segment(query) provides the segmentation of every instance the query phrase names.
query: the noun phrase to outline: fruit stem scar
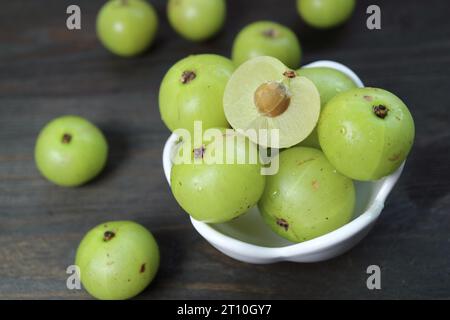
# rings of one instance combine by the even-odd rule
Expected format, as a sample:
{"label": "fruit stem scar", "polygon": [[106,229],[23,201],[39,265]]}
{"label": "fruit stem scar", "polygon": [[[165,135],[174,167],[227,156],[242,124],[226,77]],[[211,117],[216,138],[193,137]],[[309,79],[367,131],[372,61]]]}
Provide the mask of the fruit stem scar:
{"label": "fruit stem scar", "polygon": [[194,156],[194,158],[198,159],[200,158],[204,159],[203,158],[205,151],[206,150],[204,145],[200,146],[202,147],[196,148],[193,150]]}
{"label": "fruit stem scar", "polygon": [[296,77],[296,75],[295,71],[291,70],[288,70],[286,71],[282,74],[286,77],[291,79]]}
{"label": "fruit stem scar", "polygon": [[257,108],[260,113],[269,117],[275,117],[280,115],[286,111],[289,106],[290,102],[290,96],[286,88],[283,84],[276,82],[270,82],[260,85],[254,94],[254,102]]}
{"label": "fruit stem scar", "polygon": [[182,73],[180,80],[182,84],[186,84],[190,82],[196,78],[196,75],[194,71],[187,70]]}
{"label": "fruit stem scar", "polygon": [[65,133],[62,138],[62,143],[65,144],[69,144],[71,142],[72,138],[73,137],[69,134]]}
{"label": "fruit stem scar", "polygon": [[265,37],[272,38],[278,37],[279,33],[278,31],[272,28],[268,29],[267,29],[262,32],[262,33]]}
{"label": "fruit stem scar", "polygon": [[373,111],[378,118],[384,119],[387,115],[389,110],[386,106],[382,105],[376,105],[378,106],[373,106]]}
{"label": "fruit stem scar", "polygon": [[285,229],[285,231],[288,231],[289,225],[289,224],[285,219],[277,218],[276,220],[276,224],[281,227]]}
{"label": "fruit stem scar", "polygon": [[103,241],[105,241],[106,242],[111,240],[111,239],[115,237],[115,233],[111,231],[106,231],[104,232]]}

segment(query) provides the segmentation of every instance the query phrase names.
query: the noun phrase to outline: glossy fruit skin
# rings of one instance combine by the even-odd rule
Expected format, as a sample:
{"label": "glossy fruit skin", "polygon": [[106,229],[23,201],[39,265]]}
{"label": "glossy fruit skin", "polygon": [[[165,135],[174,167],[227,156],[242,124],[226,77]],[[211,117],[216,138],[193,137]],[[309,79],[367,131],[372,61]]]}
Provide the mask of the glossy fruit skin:
{"label": "glossy fruit skin", "polygon": [[[176,63],[166,74],[161,84],[159,95],[159,106],[162,120],[171,131],[181,128],[186,129],[193,133],[194,121],[202,121],[202,125],[203,129],[218,127],[229,127],[223,109],[223,96],[226,85],[235,68],[233,63],[228,59],[219,55],[207,54],[193,55],[183,59]],[[194,71],[196,75],[194,79],[186,83],[180,81],[184,71]]]}
{"label": "glossy fruit skin", "polygon": [[[293,31],[283,25],[269,21],[259,21],[251,24],[242,29],[234,41],[232,52],[232,60],[237,66],[250,59],[259,56],[271,56],[278,59],[291,69],[295,69],[299,67],[301,58],[301,48],[299,40]],[[274,36],[268,36],[273,29]]]}
{"label": "glossy fruit skin", "polygon": [[[257,203],[263,192],[266,178],[261,172],[261,167],[259,163],[253,164],[246,162],[245,164],[233,163],[218,164],[205,162],[199,164],[197,162],[176,164],[172,167],[171,176],[171,186],[174,197],[182,208],[196,220],[211,223],[222,223],[233,219],[246,212]],[[247,150],[257,151],[257,147],[246,138],[235,140],[235,160]],[[210,143],[204,145],[204,152],[203,159],[208,162],[217,150],[216,145]],[[225,145],[232,139],[234,139],[235,135],[225,135]]]}
{"label": "glossy fruit skin", "polygon": [[280,168],[276,175],[268,176],[264,193],[259,202],[258,206],[265,221],[277,234],[293,242],[300,242],[312,239],[330,232],[342,226],[352,219],[355,202],[355,190],[352,180],[338,173],[321,151],[313,148],[299,147],[294,147],[280,152]]}
{"label": "glossy fruit skin", "polygon": [[[415,131],[413,118],[405,104],[395,95],[385,90],[376,88],[357,88],[345,92],[333,98],[325,107],[319,120],[318,131],[320,145],[330,162],[343,174],[354,179],[366,181],[379,179],[394,172],[405,160],[413,144]],[[386,106],[389,113],[382,119],[374,113],[374,106]]]}
{"label": "glossy fruit skin", "polygon": [[141,0],[112,0],[106,2],[98,13],[96,25],[98,37],[103,45],[114,54],[125,57],[135,56],[143,52],[150,46],[154,39],[158,28],[158,18],[155,10],[147,1]]}
{"label": "glossy fruit skin", "polygon": [[[319,91],[322,109],[332,98],[338,94],[357,87],[353,80],[343,73],[333,68],[321,67],[308,67],[299,69],[296,73],[300,76],[304,76],[313,82]],[[320,149],[320,146],[316,127],[310,135],[298,145]]]}
{"label": "glossy fruit skin", "polygon": [[226,15],[226,4],[225,0],[169,0],[168,2],[167,11],[169,22],[176,32],[185,38],[192,41],[203,41],[215,35],[222,27],[225,21]]}
{"label": "glossy fruit skin", "polygon": [[350,18],[355,8],[355,0],[297,0],[297,9],[300,15],[306,23],[316,28],[322,29],[331,28],[340,25]]}
{"label": "glossy fruit skin", "polygon": [[[57,185],[69,187],[79,186],[89,181],[99,174],[105,165],[108,153],[108,144],[102,132],[94,125],[85,119],[77,116],[63,116],[53,120],[42,129],[37,139],[35,147],[35,161],[38,169],[43,176]],[[70,135],[70,142],[64,141],[64,135]]]}
{"label": "glossy fruit skin", "polygon": [[[77,250],[75,264],[79,267],[81,279],[84,288],[95,298],[105,300],[120,300],[132,298],[144,290],[154,278],[159,267],[160,256],[158,246],[152,234],[144,227],[134,222],[128,221],[111,221],[97,226],[88,232],[82,240]],[[107,231],[115,233],[111,239],[105,241],[105,235]]]}

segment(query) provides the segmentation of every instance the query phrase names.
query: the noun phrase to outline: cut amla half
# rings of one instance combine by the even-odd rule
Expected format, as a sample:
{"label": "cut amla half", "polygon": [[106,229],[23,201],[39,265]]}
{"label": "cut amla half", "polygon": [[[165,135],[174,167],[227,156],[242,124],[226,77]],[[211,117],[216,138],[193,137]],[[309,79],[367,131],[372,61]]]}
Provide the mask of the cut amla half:
{"label": "cut amla half", "polygon": [[[299,76],[274,57],[263,56],[254,58],[241,65],[232,75],[225,89],[224,98],[224,111],[227,119],[233,128],[241,131],[252,141],[264,147],[283,148],[292,146],[302,141],[312,132],[318,121],[320,112],[320,98],[318,90],[313,83],[305,77]],[[278,129],[278,139],[271,138],[271,129]]]}

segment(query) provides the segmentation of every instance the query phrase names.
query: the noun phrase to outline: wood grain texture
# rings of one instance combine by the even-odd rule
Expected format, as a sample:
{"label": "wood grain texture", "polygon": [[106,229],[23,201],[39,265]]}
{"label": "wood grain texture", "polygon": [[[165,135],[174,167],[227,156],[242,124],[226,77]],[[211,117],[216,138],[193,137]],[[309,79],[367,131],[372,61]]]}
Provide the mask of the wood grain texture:
{"label": "wood grain texture", "polygon": [[[82,299],[90,297],[83,291],[67,291],[65,268],[74,262],[75,250],[84,233],[97,224],[108,220],[119,219],[136,220],[152,230],[160,244],[162,255],[161,269],[154,283],[137,298],[142,299],[215,299],[384,298],[450,298],[450,132],[449,128],[450,26],[448,1],[378,1],[382,9],[382,31],[369,31],[365,27],[367,1],[358,1],[357,9],[351,21],[339,29],[319,32],[304,26],[295,10],[295,1],[229,0],[229,14],[225,28],[216,38],[205,43],[195,44],[181,39],[169,28],[165,14],[165,1],[151,1],[157,9],[161,22],[157,41],[149,52],[137,58],[123,59],[113,56],[101,47],[95,36],[95,16],[103,1],[28,1],[4,1],[0,13],[0,299]],[[160,81],[168,68],[178,60],[191,53],[216,53],[229,56],[234,35],[246,24],[259,19],[271,19],[288,25],[300,36],[304,52],[303,63],[324,59],[340,61],[355,70],[367,85],[385,88],[399,95],[411,109],[416,121],[417,137],[403,175],[388,201],[379,221],[367,238],[351,251],[333,260],[315,264],[278,263],[274,265],[258,266],[237,262],[216,251],[193,230],[186,215],[176,203],[163,176],[161,157],[163,144],[169,133],[160,120],[157,98]],[[56,187],[40,177],[33,162],[33,149],[37,133],[50,119],[64,114],[77,114],[92,120],[106,133],[111,149],[108,166],[102,175],[83,188],[67,189]],[[68,31],[65,27],[66,7],[75,2],[82,8],[82,31]],[[382,267],[382,291],[369,291],[366,287],[366,267],[375,263]]]}

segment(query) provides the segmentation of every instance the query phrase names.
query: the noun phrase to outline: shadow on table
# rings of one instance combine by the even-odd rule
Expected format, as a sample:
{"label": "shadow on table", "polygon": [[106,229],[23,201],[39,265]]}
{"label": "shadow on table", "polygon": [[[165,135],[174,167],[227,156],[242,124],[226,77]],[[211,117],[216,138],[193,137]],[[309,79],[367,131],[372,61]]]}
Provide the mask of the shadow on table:
{"label": "shadow on table", "polygon": [[446,186],[448,180],[449,172],[447,159],[444,155],[448,153],[448,136],[445,135],[438,138],[431,143],[424,141],[417,141],[413,146],[412,152],[408,158],[406,165],[407,172],[404,176],[404,185],[407,186],[407,192],[412,202],[421,208],[430,208],[443,197],[447,195],[449,191]]}
{"label": "shadow on table", "polygon": [[120,124],[111,123],[104,125],[100,125],[99,127],[103,132],[108,143],[108,158],[105,167],[101,173],[88,184],[92,185],[96,184],[113,175],[116,171],[123,163],[129,156],[129,148],[130,144],[129,139],[129,135],[123,132],[116,129]]}

